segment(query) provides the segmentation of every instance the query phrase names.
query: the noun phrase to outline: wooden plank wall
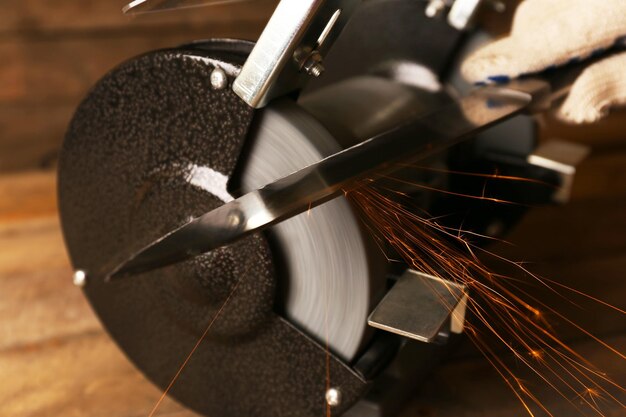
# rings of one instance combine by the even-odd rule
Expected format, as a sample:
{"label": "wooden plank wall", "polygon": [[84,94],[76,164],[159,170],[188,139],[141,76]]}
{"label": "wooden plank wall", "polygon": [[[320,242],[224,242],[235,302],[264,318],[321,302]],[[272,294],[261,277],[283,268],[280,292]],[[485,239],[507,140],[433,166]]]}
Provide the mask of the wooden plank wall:
{"label": "wooden plank wall", "polygon": [[252,0],[228,6],[215,6],[175,12],[142,16],[134,19],[122,16],[121,11],[124,0],[79,1],[75,0],[0,0],[0,171],[7,171],[47,166],[54,157],[74,109],[91,86],[110,69],[125,59],[150,50],[210,37],[224,37],[256,39],[276,4],[276,0]]}
{"label": "wooden plank wall", "polygon": [[[131,18],[122,16],[120,10],[125,1],[19,0],[0,0],[0,172],[50,166],[54,161],[56,153],[74,109],[91,86],[110,69],[124,60],[146,51],[175,45],[192,40],[213,37],[234,37],[255,40],[278,0],[252,0],[227,6],[218,6]],[[572,129],[553,122],[548,123],[550,135],[556,134],[611,147],[623,136],[622,117],[616,117],[598,127],[587,129]],[[492,31],[498,33],[503,30],[502,22],[508,20],[490,16],[492,21],[500,22]]]}

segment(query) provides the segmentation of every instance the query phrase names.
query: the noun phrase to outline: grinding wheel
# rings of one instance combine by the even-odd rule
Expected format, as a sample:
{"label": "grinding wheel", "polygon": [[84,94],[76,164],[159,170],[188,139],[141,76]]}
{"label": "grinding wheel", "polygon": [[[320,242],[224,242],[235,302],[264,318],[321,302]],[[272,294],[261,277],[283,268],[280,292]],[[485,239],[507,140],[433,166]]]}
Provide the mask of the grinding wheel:
{"label": "grinding wheel", "polygon": [[[344,198],[338,198],[275,226],[270,233],[276,243],[276,249],[281,255],[286,283],[284,311],[289,319],[322,342],[327,340],[333,351],[348,361],[353,359],[367,338],[367,317],[371,311],[374,298],[383,288],[385,277],[382,255],[361,230],[352,208]],[[247,160],[242,161],[241,183],[244,192],[251,191],[318,161],[342,149],[323,126],[289,100],[274,103],[260,114],[250,140]]]}
{"label": "grinding wheel", "polygon": [[[129,61],[107,75],[81,104],[72,122],[61,153],[59,179],[60,206],[64,235],[74,268],[87,270],[88,281],[84,292],[108,330],[137,366],[162,388],[166,386],[209,322],[221,311],[210,332],[172,390],[172,395],[191,408],[214,417],[248,415],[320,416],[325,410],[326,373],[330,370],[333,385],[341,389],[343,401],[336,412],[349,408],[363,393],[368,384],[348,366],[367,341],[366,320],[372,299],[385,278],[347,201],[339,199],[278,225],[266,236],[258,234],[189,261],[110,284],[91,274],[117,262],[170,230],[232,198],[231,178],[245,191],[299,169],[339,149],[337,144],[321,125],[291,102],[280,103],[257,115],[228,89],[217,89],[209,83],[211,70],[222,68],[232,80],[250,44],[223,40],[188,49],[159,51]],[[327,339],[332,352],[328,365],[324,344]]]}

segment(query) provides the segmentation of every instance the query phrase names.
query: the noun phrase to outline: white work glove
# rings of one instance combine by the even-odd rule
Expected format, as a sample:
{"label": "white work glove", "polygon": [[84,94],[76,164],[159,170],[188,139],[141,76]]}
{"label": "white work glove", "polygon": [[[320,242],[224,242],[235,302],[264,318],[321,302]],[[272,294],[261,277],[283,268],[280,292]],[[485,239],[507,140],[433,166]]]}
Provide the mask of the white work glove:
{"label": "white work glove", "polygon": [[[516,12],[511,33],[508,37],[490,44],[474,53],[463,63],[462,71],[465,78],[472,83],[499,83],[592,57],[626,40],[626,0],[526,0],[521,3]],[[604,59],[589,66],[575,82],[569,95],[557,113],[560,118],[569,122],[580,123],[595,122],[608,114],[609,108],[626,104],[626,51]]]}

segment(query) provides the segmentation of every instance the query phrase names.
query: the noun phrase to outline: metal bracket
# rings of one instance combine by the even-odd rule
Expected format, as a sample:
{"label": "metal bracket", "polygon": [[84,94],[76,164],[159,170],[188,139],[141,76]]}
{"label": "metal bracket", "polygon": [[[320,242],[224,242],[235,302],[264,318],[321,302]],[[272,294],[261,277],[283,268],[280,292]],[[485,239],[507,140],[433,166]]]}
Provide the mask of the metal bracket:
{"label": "metal bracket", "polygon": [[467,300],[468,295],[464,286],[439,278],[412,270],[408,270],[400,277],[395,285],[386,295],[369,317],[368,322],[370,326],[403,336],[427,343],[434,343],[446,338],[451,333],[462,333],[464,325]]}
{"label": "metal bracket", "polygon": [[471,24],[478,10],[483,2],[483,0],[456,0],[453,4],[447,17],[448,23],[453,27],[459,30],[464,30]]}
{"label": "metal bracket", "polygon": [[460,31],[466,30],[472,25],[479,10],[485,3],[496,11],[500,13],[507,9],[505,3],[499,0],[428,0],[425,12],[426,16],[432,18],[443,16],[449,8],[446,18],[449,25]]}
{"label": "metal bracket", "polygon": [[570,199],[576,171],[577,167],[590,153],[590,148],[586,146],[559,140],[551,140],[539,146],[526,160],[529,164],[548,169],[555,172],[559,177],[561,182],[557,190],[552,197],[555,203],[567,203]]}
{"label": "metal bracket", "polygon": [[322,60],[346,24],[360,0],[281,0],[233,85],[233,91],[249,105],[256,108],[262,107],[272,99],[302,88],[307,80],[308,76],[319,76],[323,71]]}

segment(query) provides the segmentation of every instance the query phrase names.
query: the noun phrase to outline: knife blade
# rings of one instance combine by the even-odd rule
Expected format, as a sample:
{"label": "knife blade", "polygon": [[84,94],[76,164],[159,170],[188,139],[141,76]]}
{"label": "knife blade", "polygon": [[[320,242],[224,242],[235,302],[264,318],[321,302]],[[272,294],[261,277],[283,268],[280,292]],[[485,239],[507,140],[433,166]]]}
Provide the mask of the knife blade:
{"label": "knife blade", "polygon": [[442,151],[459,142],[471,137],[494,124],[509,118],[542,102],[550,92],[550,84],[540,80],[528,80],[503,87],[485,87],[477,89],[461,99],[428,114],[416,117],[401,125],[380,134],[265,186],[242,196],[190,221],[160,238],[134,254],[122,263],[104,272],[106,279],[110,280],[180,262],[229,244],[252,233],[259,232],[277,223],[341,195],[360,181],[369,177],[387,173],[399,168],[398,162],[413,162]]}

